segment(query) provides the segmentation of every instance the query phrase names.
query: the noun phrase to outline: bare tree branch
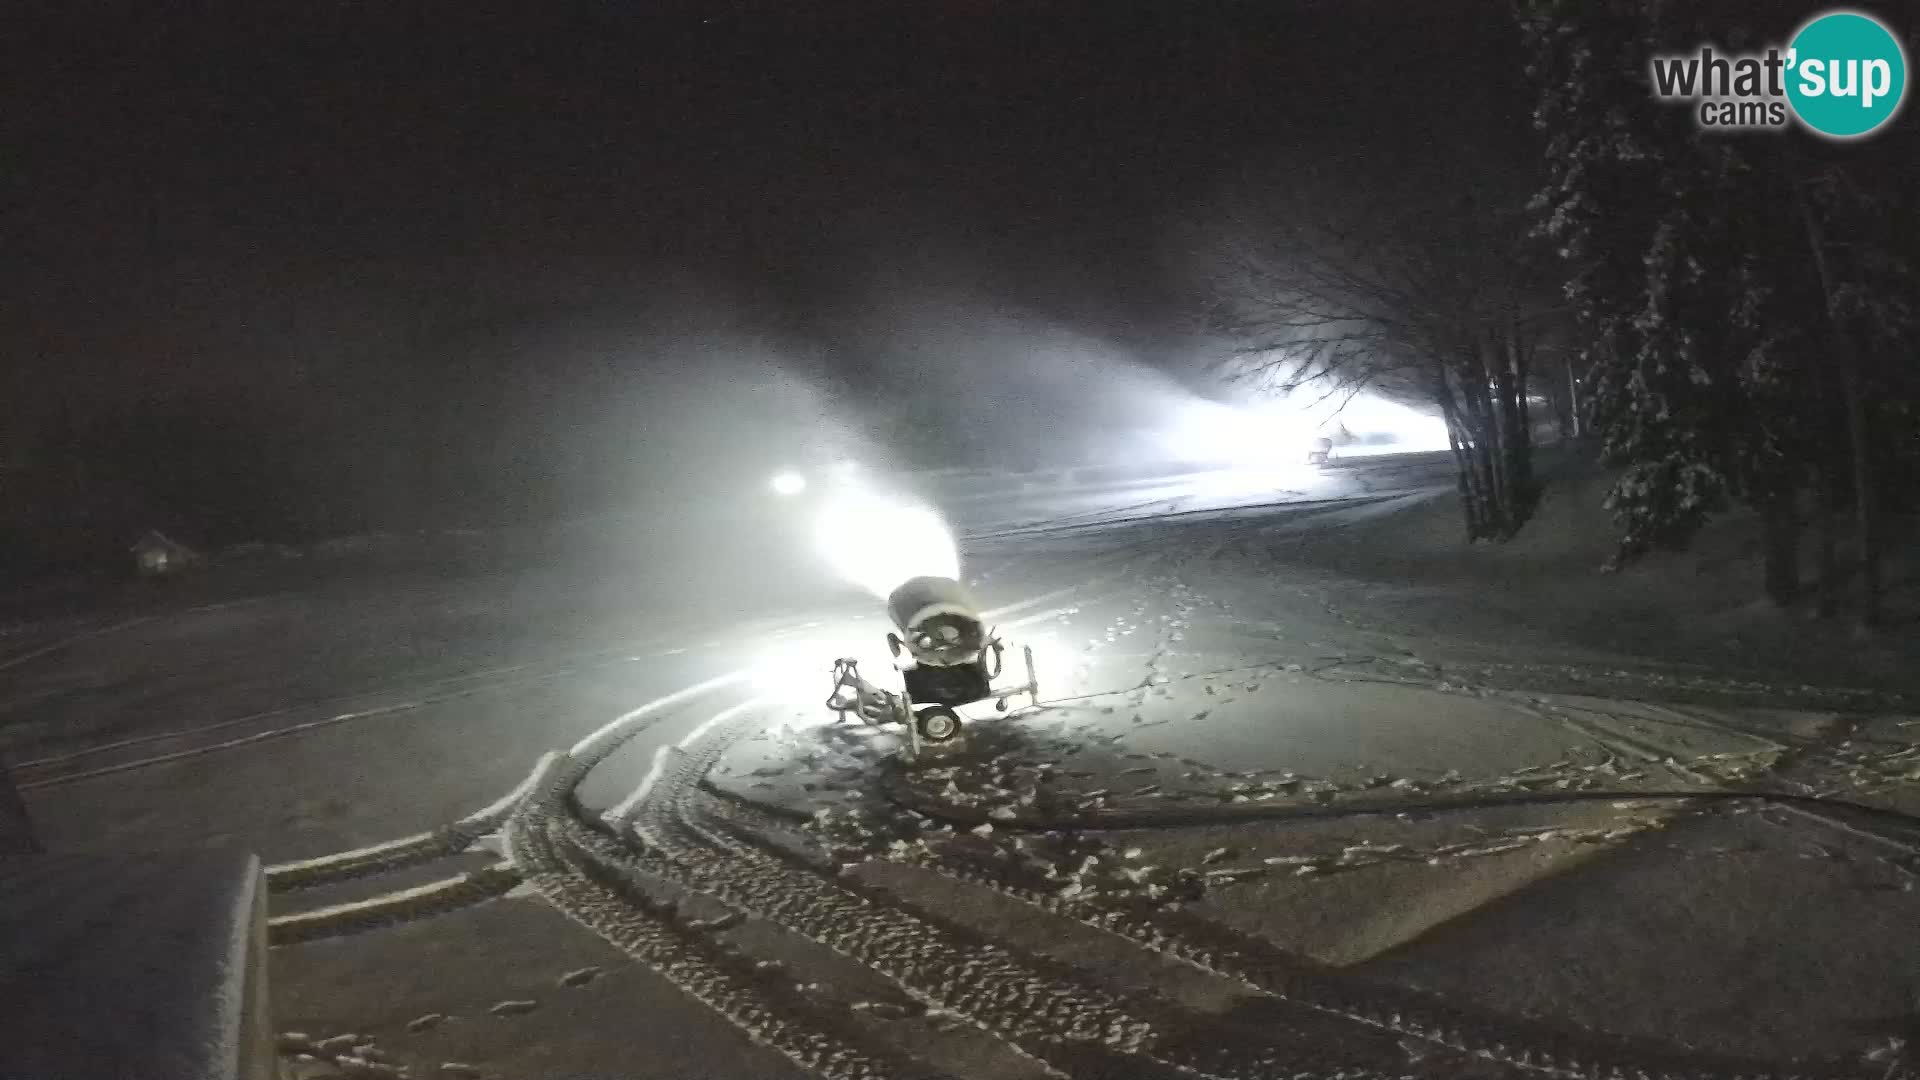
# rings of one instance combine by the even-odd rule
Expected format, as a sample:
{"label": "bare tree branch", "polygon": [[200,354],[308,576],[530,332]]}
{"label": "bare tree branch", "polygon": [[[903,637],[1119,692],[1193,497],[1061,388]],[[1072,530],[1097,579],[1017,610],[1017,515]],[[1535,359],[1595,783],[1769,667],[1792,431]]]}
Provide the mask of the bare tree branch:
{"label": "bare tree branch", "polygon": [[1531,507],[1526,370],[1514,357],[1538,349],[1567,316],[1567,303],[1545,277],[1529,270],[1524,195],[1500,203],[1500,194],[1437,195],[1456,188],[1411,175],[1376,183],[1348,183],[1338,162],[1251,183],[1205,229],[1212,259],[1203,327],[1226,342],[1216,367],[1228,379],[1284,394],[1310,393],[1309,410],[1337,401],[1336,416],[1367,389],[1424,398],[1441,412],[1460,465],[1471,536],[1509,536]]}

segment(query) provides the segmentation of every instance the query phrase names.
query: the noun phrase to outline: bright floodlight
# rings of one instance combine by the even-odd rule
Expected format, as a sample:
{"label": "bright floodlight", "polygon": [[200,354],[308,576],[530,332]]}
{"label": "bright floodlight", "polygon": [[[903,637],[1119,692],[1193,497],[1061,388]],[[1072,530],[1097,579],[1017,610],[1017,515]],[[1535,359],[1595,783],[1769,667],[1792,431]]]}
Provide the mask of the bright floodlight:
{"label": "bright floodlight", "polygon": [[953,536],[938,514],[926,507],[871,494],[837,499],[823,510],[815,534],[822,554],[838,575],[883,599],[906,580],[922,576],[959,578],[959,557]]}
{"label": "bright floodlight", "polygon": [[1414,409],[1394,401],[1365,397],[1355,400],[1354,418],[1347,425],[1357,434],[1377,437],[1366,445],[1343,448],[1342,452],[1347,456],[1368,453],[1371,446],[1377,452],[1414,452],[1447,450],[1450,445],[1446,423],[1441,416]]}
{"label": "bright floodlight", "polygon": [[1293,448],[1287,443],[1290,432],[1287,426],[1227,405],[1193,400],[1177,411],[1161,438],[1163,445],[1179,459],[1198,463],[1244,465],[1276,463],[1294,457]]}
{"label": "bright floodlight", "polygon": [[806,477],[797,472],[789,470],[776,473],[771,480],[771,488],[778,494],[784,496],[798,495],[806,489],[807,485]]}

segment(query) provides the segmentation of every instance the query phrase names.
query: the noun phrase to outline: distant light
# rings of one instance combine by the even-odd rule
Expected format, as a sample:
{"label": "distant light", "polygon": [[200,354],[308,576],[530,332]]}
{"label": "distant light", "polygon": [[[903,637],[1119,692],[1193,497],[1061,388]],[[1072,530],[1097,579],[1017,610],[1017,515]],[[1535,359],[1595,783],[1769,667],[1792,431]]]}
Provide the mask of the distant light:
{"label": "distant light", "polygon": [[806,478],[798,472],[789,470],[776,473],[771,480],[771,486],[774,492],[783,496],[796,496],[806,490],[807,484]]}

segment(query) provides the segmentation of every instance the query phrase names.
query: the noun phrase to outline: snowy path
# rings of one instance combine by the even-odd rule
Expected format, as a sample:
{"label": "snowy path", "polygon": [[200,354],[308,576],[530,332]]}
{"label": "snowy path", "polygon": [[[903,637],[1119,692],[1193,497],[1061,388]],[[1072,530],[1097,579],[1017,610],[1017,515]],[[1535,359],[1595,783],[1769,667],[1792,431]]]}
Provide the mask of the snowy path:
{"label": "snowy path", "polygon": [[[1398,988],[1335,976],[1300,958],[1183,911],[1140,911],[1080,898],[1030,867],[922,840],[885,849],[890,860],[1016,900],[1039,918],[1067,919],[1232,982],[1273,1002],[1258,1040],[1165,1002],[1124,1004],[1093,986],[1075,989],[1090,973],[1010,954],[926,909],[824,863],[766,835],[780,819],[703,794],[700,785],[723,756],[768,721],[769,705],[751,699],[707,715],[674,745],[655,753],[635,792],[603,814],[571,797],[588,772],[646,729],[624,718],[576,746],[577,756],[534,777],[510,817],[508,850],[548,899],[802,1067],[828,1077],[869,1075],[874,1062],[913,1046],[912,1039],[866,1041],[840,1030],[811,997],[794,998],[784,981],[754,981],[781,952],[694,954],[707,935],[747,916],[884,976],[907,994],[910,1010],[977,1026],[1058,1075],[1123,1068],[1130,1075],[1149,1075],[1155,1066],[1190,1075],[1263,1076],[1302,1071],[1355,1076],[1472,1058],[1548,1075],[1636,1074],[1766,1075],[1759,1063],[1638,1047],[1596,1036],[1576,1038],[1533,1021],[1481,1014]],[[1530,828],[1439,853],[1454,858],[1501,854],[1580,833],[1581,829]],[[682,888],[717,900],[737,916],[692,920],[647,893],[649,885]],[[1408,856],[1407,846],[1384,845],[1368,859],[1299,860],[1297,865],[1341,870]],[[1575,837],[1576,842],[1620,843],[1639,829],[1599,828]],[[1185,635],[1192,611],[1180,607],[1161,635]],[[1530,782],[1563,780],[1567,771],[1522,770]],[[1098,1063],[1114,1054],[1140,1057],[1128,1066]],[[630,893],[607,892],[609,880],[627,883]],[[1429,1048],[1410,1053],[1400,1039]]]}
{"label": "snowy path", "polygon": [[[1356,624],[1264,558],[1276,535],[1356,526],[1393,511],[1400,478],[1380,476],[1361,501],[1273,509],[1245,490],[1051,506],[1048,520],[975,520],[969,566],[1012,637],[1037,644],[1046,702],[1031,714],[977,719],[953,749],[906,763],[898,739],[821,725],[822,658],[878,646],[875,613],[830,607],[704,629],[609,624],[606,637],[278,708],[199,713],[142,729],[117,720],[35,755],[21,774],[51,846],[110,848],[238,840],[270,858],[277,993],[314,1075],[510,1075],[688,1075],[725,1058],[737,1074],[781,1077],[1899,1075],[1899,1056],[1860,1059],[1861,1038],[1837,1033],[1801,1062],[1693,1033],[1611,1027],[1579,1001],[1516,1002],[1470,978],[1477,955],[1499,953],[1508,982],[1525,985],[1552,930],[1536,930],[1531,960],[1507,951],[1485,913],[1768,815],[1729,789],[1773,784],[1782,794],[1920,803],[1906,720],[1748,707],[1780,690],[1554,651],[1489,658],[1468,641],[1409,641]],[[1899,883],[1920,876],[1920,856],[1874,821],[1849,816],[1795,827],[1845,858],[1886,910],[1920,917]],[[162,645],[183,629],[129,625],[124,634]],[[1707,701],[1678,704],[1664,693],[1680,685]],[[53,671],[35,692],[63,692]]]}

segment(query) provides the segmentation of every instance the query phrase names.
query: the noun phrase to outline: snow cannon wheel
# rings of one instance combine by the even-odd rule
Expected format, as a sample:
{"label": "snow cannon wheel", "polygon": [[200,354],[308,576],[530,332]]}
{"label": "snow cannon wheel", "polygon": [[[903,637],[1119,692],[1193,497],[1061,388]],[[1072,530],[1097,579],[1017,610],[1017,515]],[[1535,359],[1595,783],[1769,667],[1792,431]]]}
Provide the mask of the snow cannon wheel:
{"label": "snow cannon wheel", "polygon": [[921,739],[929,743],[943,743],[951,740],[960,732],[962,725],[961,717],[952,709],[942,705],[932,705],[917,711],[915,717],[916,729]]}

